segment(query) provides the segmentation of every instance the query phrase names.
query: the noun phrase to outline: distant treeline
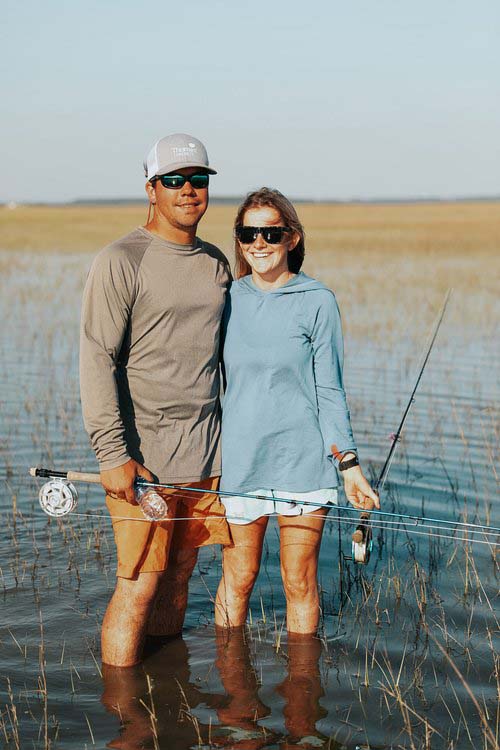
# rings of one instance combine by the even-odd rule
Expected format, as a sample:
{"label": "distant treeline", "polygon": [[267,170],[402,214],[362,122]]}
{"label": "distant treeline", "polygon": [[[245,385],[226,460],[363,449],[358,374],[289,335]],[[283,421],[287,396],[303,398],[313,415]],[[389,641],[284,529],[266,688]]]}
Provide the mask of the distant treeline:
{"label": "distant treeline", "polygon": [[[346,205],[350,204],[371,205],[387,205],[433,203],[495,202],[500,201],[500,195],[488,196],[466,196],[444,197],[429,196],[425,197],[379,198],[322,199],[302,198],[292,198],[293,203],[308,204]],[[147,204],[146,199],[141,197],[131,197],[129,198],[81,198],[66,202],[0,202],[0,206],[8,206],[14,209],[17,205],[32,206],[71,206],[126,205],[142,205]],[[210,196],[211,204],[228,205],[238,204],[243,200],[243,196]]]}

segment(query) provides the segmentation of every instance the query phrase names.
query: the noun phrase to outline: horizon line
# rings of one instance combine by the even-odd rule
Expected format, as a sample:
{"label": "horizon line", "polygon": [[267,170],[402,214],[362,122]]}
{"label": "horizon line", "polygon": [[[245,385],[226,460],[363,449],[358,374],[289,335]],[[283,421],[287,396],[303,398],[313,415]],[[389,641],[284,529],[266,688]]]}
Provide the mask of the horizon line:
{"label": "horizon line", "polygon": [[[291,203],[306,204],[320,204],[337,205],[360,204],[372,205],[383,204],[448,203],[483,202],[500,202],[500,194],[493,195],[460,196],[406,196],[398,198],[392,197],[354,197],[342,199],[338,198],[310,198],[298,197],[290,198]],[[147,205],[147,199],[140,197],[115,197],[111,198],[85,197],[66,201],[43,201],[39,200],[27,201],[4,200],[0,202],[1,207],[15,208],[25,206],[43,206],[52,207],[95,205]],[[214,195],[210,197],[210,203],[232,205],[241,203],[245,196],[241,195],[220,196]]]}

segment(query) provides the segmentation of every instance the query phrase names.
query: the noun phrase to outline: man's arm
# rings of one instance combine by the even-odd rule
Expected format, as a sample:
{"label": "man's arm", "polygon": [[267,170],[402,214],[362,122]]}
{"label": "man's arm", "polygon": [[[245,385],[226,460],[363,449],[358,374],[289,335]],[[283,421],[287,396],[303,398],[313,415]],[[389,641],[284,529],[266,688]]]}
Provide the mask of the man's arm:
{"label": "man's arm", "polygon": [[133,302],[135,281],[135,268],[118,249],[107,248],[98,255],[93,264],[88,277],[83,295],[80,340],[80,384],[82,408],[84,423],[100,466],[102,484],[108,493],[131,502],[135,501],[133,483],[138,473],[151,481],[152,475],[129,456],[124,436],[124,427],[120,411],[116,378],[116,365],[128,327]]}

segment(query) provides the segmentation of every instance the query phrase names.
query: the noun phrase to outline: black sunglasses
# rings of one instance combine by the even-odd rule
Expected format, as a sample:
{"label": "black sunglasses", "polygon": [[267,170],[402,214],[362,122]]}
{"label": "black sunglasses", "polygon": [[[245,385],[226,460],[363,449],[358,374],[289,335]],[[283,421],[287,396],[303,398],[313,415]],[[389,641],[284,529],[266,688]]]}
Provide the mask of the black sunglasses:
{"label": "black sunglasses", "polygon": [[178,174],[167,174],[155,177],[153,181],[160,181],[165,188],[174,189],[181,189],[188,181],[194,189],[198,189],[207,188],[209,183],[209,174],[205,173],[196,173],[189,176]]}
{"label": "black sunglasses", "polygon": [[260,233],[264,240],[268,244],[278,244],[282,242],[284,233],[292,231],[289,227],[275,226],[262,227],[240,226],[235,229],[236,238],[243,244],[252,244]]}

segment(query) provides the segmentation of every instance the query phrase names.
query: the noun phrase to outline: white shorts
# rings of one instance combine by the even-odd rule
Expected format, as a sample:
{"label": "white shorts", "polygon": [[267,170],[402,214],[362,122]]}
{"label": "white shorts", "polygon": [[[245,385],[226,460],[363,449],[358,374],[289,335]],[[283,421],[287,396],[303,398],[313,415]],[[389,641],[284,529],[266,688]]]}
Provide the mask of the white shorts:
{"label": "white shorts", "polygon": [[[226,509],[226,517],[228,522],[234,524],[248,524],[265,515],[277,514],[287,516],[296,516],[310,513],[316,510],[321,506],[296,504],[301,501],[313,502],[327,506],[338,503],[338,491],[334,488],[327,488],[304,493],[295,493],[277,490],[257,489],[247,493],[253,495],[264,495],[267,499],[255,499],[242,496],[224,496],[220,498]],[[276,496],[291,501],[283,502],[275,500]]]}

